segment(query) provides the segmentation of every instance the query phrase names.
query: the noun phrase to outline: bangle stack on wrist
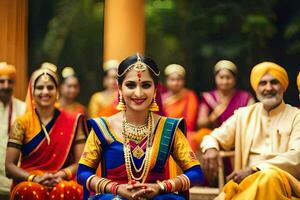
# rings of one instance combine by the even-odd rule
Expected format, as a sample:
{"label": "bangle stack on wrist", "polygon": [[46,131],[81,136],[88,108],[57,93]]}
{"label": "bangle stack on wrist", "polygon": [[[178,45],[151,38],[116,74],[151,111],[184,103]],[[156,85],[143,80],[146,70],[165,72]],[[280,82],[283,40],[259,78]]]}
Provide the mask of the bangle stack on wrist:
{"label": "bangle stack on wrist", "polygon": [[107,185],[111,182],[112,182],[112,181],[105,178],[100,178],[95,185],[95,190],[96,194],[100,194],[98,193],[102,194],[105,193],[105,189]]}

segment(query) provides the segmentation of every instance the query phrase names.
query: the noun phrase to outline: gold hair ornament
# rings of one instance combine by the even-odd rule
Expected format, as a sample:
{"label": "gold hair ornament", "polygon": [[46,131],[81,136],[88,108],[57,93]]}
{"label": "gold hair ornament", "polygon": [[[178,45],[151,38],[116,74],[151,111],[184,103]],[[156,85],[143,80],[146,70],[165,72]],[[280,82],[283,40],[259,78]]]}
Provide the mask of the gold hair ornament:
{"label": "gold hair ornament", "polygon": [[159,76],[160,74],[160,72],[156,72],[149,66],[145,63],[141,61],[141,59],[138,53],[137,54],[137,61],[131,65],[125,70],[124,71],[123,73],[119,74],[116,75],[119,77],[121,77],[128,72],[128,71],[133,69],[134,71],[139,72],[144,72],[146,69],[147,68],[151,70],[155,75],[155,76]]}
{"label": "gold hair ornament", "polygon": [[73,68],[71,67],[65,67],[62,71],[62,76],[64,79],[70,76],[74,76],[75,74],[75,72]]}

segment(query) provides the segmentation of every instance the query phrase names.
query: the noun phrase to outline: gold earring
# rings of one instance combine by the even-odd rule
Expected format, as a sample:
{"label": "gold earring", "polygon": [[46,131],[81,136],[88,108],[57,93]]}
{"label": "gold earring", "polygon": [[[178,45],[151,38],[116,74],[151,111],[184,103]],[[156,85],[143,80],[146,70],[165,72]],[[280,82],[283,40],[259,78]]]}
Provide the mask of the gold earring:
{"label": "gold earring", "polygon": [[116,108],[117,110],[121,111],[125,111],[126,110],[126,106],[124,102],[121,93],[119,96],[119,102]]}
{"label": "gold earring", "polygon": [[149,111],[155,112],[159,111],[159,107],[156,102],[156,94],[155,92],[153,100],[149,107]]}

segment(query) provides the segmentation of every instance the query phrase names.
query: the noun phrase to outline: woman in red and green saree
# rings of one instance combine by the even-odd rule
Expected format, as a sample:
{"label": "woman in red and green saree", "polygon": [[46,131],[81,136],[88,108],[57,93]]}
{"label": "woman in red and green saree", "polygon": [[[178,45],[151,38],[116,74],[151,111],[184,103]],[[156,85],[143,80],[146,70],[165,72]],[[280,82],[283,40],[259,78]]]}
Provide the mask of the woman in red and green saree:
{"label": "woman in red and green saree", "polygon": [[[160,73],[156,64],[151,58],[145,57],[138,54],[127,58],[121,62],[118,69],[119,101],[118,108],[120,112],[110,117],[103,117],[91,119],[90,122],[92,128],[87,140],[84,151],[80,160],[77,177],[78,182],[84,186],[86,190],[85,200],[88,198],[88,193],[94,193],[91,199],[95,200],[112,199],[184,199],[184,197],[174,192],[188,190],[191,186],[199,184],[203,179],[203,175],[198,161],[187,140],[184,135],[185,129],[184,120],[180,119],[163,117],[155,113],[158,109],[155,99],[155,94],[158,82],[158,77]],[[184,173],[176,177],[170,179],[168,176],[168,160],[172,156],[179,166],[183,169]],[[99,177],[94,174],[100,160],[102,164],[103,177]]]}
{"label": "woman in red and green saree", "polygon": [[81,155],[86,138],[84,120],[80,114],[74,115],[56,109],[54,105],[58,95],[58,78],[55,72],[55,66],[49,63],[46,63],[32,74],[28,89],[28,110],[26,114],[17,118],[13,124],[10,132],[6,157],[6,170],[7,176],[13,179],[14,183],[11,193],[10,200],[28,199],[32,200],[39,199],[47,200],[48,199],[82,199],[82,187],[73,180],[76,173],[78,165],[77,163]]}

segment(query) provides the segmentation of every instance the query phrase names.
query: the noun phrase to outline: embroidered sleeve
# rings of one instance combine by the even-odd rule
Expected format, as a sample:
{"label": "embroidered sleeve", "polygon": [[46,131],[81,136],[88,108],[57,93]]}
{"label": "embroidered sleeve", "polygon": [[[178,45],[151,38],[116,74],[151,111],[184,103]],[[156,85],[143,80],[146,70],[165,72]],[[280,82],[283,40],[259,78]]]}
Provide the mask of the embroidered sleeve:
{"label": "embroidered sleeve", "polygon": [[93,129],[92,129],[87,139],[84,149],[83,153],[79,161],[79,163],[95,169],[98,167],[99,163],[102,159],[102,151],[101,144]]}
{"label": "embroidered sleeve", "polygon": [[86,135],[84,131],[82,119],[79,119],[78,124],[78,126],[76,132],[74,144],[80,144],[85,143],[86,139]]}
{"label": "embroidered sleeve", "polygon": [[196,165],[200,165],[200,164],[195,154],[192,150],[186,138],[180,129],[177,129],[175,136],[173,145],[173,149],[172,156],[176,162],[180,167],[183,171],[184,171]]}
{"label": "embroidered sleeve", "polygon": [[17,148],[21,148],[23,144],[24,138],[25,130],[24,126],[19,122],[21,121],[16,120],[13,124],[11,128],[10,135],[9,133],[8,146],[9,146]]}

